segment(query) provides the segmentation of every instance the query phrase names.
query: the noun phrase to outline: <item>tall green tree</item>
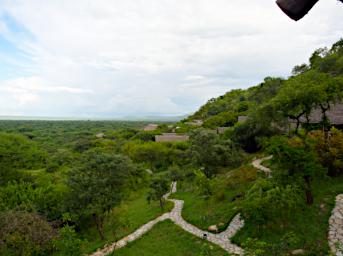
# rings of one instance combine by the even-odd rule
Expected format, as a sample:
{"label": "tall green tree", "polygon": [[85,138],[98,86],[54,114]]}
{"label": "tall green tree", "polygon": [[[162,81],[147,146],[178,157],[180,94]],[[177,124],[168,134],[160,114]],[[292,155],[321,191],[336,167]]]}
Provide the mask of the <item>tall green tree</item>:
{"label": "tall green tree", "polygon": [[205,174],[208,178],[212,176],[217,172],[220,167],[234,167],[240,164],[243,158],[242,152],[240,150],[231,140],[221,140],[219,136],[212,131],[204,130],[200,129],[192,133],[190,141],[191,145],[190,150],[195,163],[199,167],[203,168]]}
{"label": "tall green tree", "polygon": [[92,217],[98,230],[101,239],[104,239],[104,228],[103,226],[106,213],[116,206],[120,204],[125,195],[125,187],[128,181],[130,174],[134,172],[135,167],[127,157],[120,155],[116,155],[102,152],[98,150],[94,150],[89,152],[84,153],[80,167],[74,169],[70,172],[68,184],[71,191],[70,197],[71,211],[79,217]]}
{"label": "tall green tree", "polygon": [[151,170],[156,170],[159,166],[163,166],[168,156],[169,151],[168,149],[164,144],[160,143],[151,142],[145,143],[139,143],[131,142],[133,143],[128,143],[125,150],[132,159],[136,162],[142,163],[142,162],[147,164]]}
{"label": "tall green tree", "polygon": [[280,183],[290,184],[299,183],[304,190],[306,195],[306,200],[309,205],[313,204],[312,181],[325,175],[325,170],[319,162],[319,160],[314,150],[312,143],[306,139],[296,137],[289,139],[288,138],[279,136],[271,139],[268,150],[274,156],[272,159],[276,166],[273,174]]}
{"label": "tall green tree", "polygon": [[164,208],[165,200],[164,195],[169,191],[170,187],[170,182],[164,177],[158,177],[153,179],[150,185],[150,190],[147,197],[148,201],[154,200],[158,200],[159,201],[161,210],[165,209]]}

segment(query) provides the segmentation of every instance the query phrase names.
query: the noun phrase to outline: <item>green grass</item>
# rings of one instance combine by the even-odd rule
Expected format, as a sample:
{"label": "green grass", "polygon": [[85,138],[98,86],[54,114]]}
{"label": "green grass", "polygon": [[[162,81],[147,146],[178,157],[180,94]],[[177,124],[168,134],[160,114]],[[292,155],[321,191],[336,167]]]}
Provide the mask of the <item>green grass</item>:
{"label": "green grass", "polygon": [[187,256],[198,256],[202,255],[221,256],[228,255],[224,250],[217,246],[209,243],[186,232],[168,220],[157,224],[151,231],[150,231],[139,239],[129,244],[125,247],[114,252],[114,256]]}
{"label": "green grass", "polygon": [[252,167],[248,166],[244,166],[240,168],[219,176],[212,181],[213,194],[209,197],[200,196],[195,185],[190,182],[183,183],[182,186],[178,186],[178,192],[172,196],[178,199],[184,200],[184,206],[182,214],[183,218],[190,223],[204,230],[207,230],[209,226],[222,223],[224,224],[223,229],[227,226],[233,217],[238,213],[241,200],[239,199],[232,201],[235,196],[239,194],[244,194],[247,189],[255,179],[257,175],[256,170]]}
{"label": "green grass", "polygon": [[[282,219],[276,222],[265,225],[258,230],[257,226],[252,223],[246,222],[245,226],[241,229],[233,239],[235,243],[240,244],[244,243],[249,237],[258,239],[259,241],[263,241],[271,245],[277,246],[282,241],[282,237],[291,232],[295,235],[297,242],[292,245],[288,248],[278,249],[278,255],[284,255],[292,250],[302,248],[308,253],[305,255],[328,255],[328,251],[329,249],[327,241],[328,220],[334,205],[335,196],[343,192],[343,177],[323,179],[313,184],[314,202],[312,206],[305,205],[293,212],[291,216],[287,219]],[[266,251],[265,255],[276,255],[271,252]]]}
{"label": "green grass", "polygon": [[169,211],[173,208],[173,204],[171,202],[167,202],[163,212],[161,210],[158,202],[153,202],[149,205],[146,199],[147,190],[141,190],[132,194],[131,199],[122,203],[120,207],[114,209],[105,220],[105,233],[106,241],[101,241],[94,225],[81,231],[82,238],[88,241],[83,243],[82,248],[84,253],[89,253],[95,251],[95,250],[115,241],[131,233],[143,225],[159,216],[163,213]]}

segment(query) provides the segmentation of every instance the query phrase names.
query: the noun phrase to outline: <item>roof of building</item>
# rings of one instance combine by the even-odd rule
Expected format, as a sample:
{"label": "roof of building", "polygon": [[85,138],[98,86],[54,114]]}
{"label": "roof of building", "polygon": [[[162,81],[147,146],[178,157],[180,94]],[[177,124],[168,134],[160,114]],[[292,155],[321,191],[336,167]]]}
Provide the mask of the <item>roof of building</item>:
{"label": "roof of building", "polygon": [[[332,106],[331,106],[330,110],[327,111],[326,114],[329,120],[332,125],[343,125],[343,104],[337,104]],[[313,124],[317,124],[321,122],[322,120],[322,113],[321,109],[317,108],[311,112],[309,119],[309,123]],[[303,123],[305,123],[307,118],[303,117],[299,120]],[[293,122],[295,121],[293,120],[292,120]]]}
{"label": "roof of building", "polygon": [[246,122],[248,120],[248,116],[238,116],[238,122]]}
{"label": "roof of building", "polygon": [[182,135],[174,133],[164,133],[161,135],[156,135],[155,137],[155,141],[158,142],[166,142],[183,141],[187,141],[189,140],[189,136],[187,135]]}
{"label": "roof of building", "polygon": [[158,125],[156,124],[150,124],[148,125],[142,130],[147,131],[155,131],[158,127]]}

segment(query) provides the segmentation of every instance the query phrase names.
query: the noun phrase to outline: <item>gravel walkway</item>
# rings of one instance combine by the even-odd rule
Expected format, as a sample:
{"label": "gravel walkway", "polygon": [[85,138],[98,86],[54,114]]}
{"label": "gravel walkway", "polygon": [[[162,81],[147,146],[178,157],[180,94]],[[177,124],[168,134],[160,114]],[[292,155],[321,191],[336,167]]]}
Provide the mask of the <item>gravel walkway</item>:
{"label": "gravel walkway", "polygon": [[207,240],[219,246],[228,252],[232,254],[243,255],[243,249],[231,243],[229,239],[234,236],[237,231],[244,225],[244,221],[241,219],[239,214],[234,217],[227,229],[223,232],[219,234],[213,234],[206,231],[203,231],[185,221],[182,217],[181,213],[183,208],[184,200],[169,199],[169,196],[177,191],[177,183],[173,182],[171,187],[171,191],[166,194],[164,198],[174,203],[174,207],[172,211],[164,214],[142,226],[133,233],[114,243],[101,249],[94,253],[89,256],[104,256],[109,254],[115,250],[126,246],[130,242],[134,241],[153,228],[154,225],[160,222],[165,220],[170,219],[177,225],[186,231],[200,238],[204,238],[205,234]]}
{"label": "gravel walkway", "polygon": [[257,169],[263,172],[269,177],[271,177],[271,175],[272,171],[268,168],[260,164],[264,161],[269,160],[273,157],[271,156],[267,156],[269,157],[260,158],[262,159],[257,159],[253,160],[252,165]]}

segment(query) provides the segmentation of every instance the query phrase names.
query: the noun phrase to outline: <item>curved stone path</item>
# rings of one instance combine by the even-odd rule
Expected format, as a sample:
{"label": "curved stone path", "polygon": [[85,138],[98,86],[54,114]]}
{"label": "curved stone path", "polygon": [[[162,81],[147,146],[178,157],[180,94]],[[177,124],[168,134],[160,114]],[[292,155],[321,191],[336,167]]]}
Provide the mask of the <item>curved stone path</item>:
{"label": "curved stone path", "polygon": [[[130,242],[134,241],[153,228],[154,225],[162,221],[169,219],[186,231],[202,239],[206,233],[207,240],[219,246],[231,254],[244,255],[244,250],[238,246],[230,242],[230,238],[234,236],[238,230],[244,226],[244,222],[239,214],[234,217],[226,230],[222,233],[216,234],[201,230],[198,228],[185,221],[182,216],[182,212],[184,201],[175,199],[169,199],[169,196],[177,191],[177,182],[172,182],[171,189],[164,197],[165,199],[174,203],[174,207],[172,211],[162,215],[142,226],[133,233],[114,243],[90,255],[91,256],[104,256],[109,254],[115,250],[126,246]],[[335,256],[343,256],[343,194],[341,194],[336,197],[336,205],[329,220],[329,228],[328,237],[330,249]],[[252,165],[257,169],[266,173],[268,177],[271,177],[272,170],[260,164],[264,161],[271,159],[273,156],[270,156],[253,160]]]}
{"label": "curved stone path", "polygon": [[332,212],[332,214],[329,220],[329,230],[328,235],[329,245],[331,250],[334,255],[339,256],[343,256],[343,194],[341,194],[336,197],[336,203],[335,207]]}
{"label": "curved stone path", "polygon": [[[229,239],[234,236],[239,229],[243,227],[244,223],[239,214],[234,217],[227,229],[223,232],[218,234],[214,234],[206,231],[201,230],[187,222],[183,219],[181,214],[184,202],[183,200],[169,199],[171,201],[175,204],[174,208],[170,214],[170,218],[174,223],[182,228],[186,231],[202,239],[206,233],[207,240],[213,243],[218,245],[228,252],[234,254],[243,255],[243,249],[231,243]],[[173,183],[173,191],[176,191],[176,183]]]}
{"label": "curved stone path", "polygon": [[126,246],[130,242],[134,241],[153,228],[154,225],[160,222],[165,220],[170,219],[177,225],[186,231],[200,238],[203,238],[205,233],[207,237],[207,240],[219,246],[231,254],[244,255],[243,249],[231,243],[229,239],[234,236],[239,229],[244,226],[244,221],[241,219],[239,214],[234,217],[227,229],[223,232],[218,234],[214,234],[206,231],[203,231],[187,222],[183,219],[181,215],[184,203],[184,200],[169,199],[169,196],[177,191],[177,183],[173,182],[171,186],[171,191],[164,195],[165,199],[174,203],[174,207],[172,211],[164,214],[142,226],[133,233],[114,243],[104,248],[99,250],[90,256],[104,256],[109,254],[115,250]]}
{"label": "curved stone path", "polygon": [[260,164],[264,161],[272,159],[273,156],[269,156],[267,157],[266,157],[258,159],[253,160],[252,165],[257,169],[263,172],[269,177],[271,177],[271,175],[272,171],[268,168]]}

